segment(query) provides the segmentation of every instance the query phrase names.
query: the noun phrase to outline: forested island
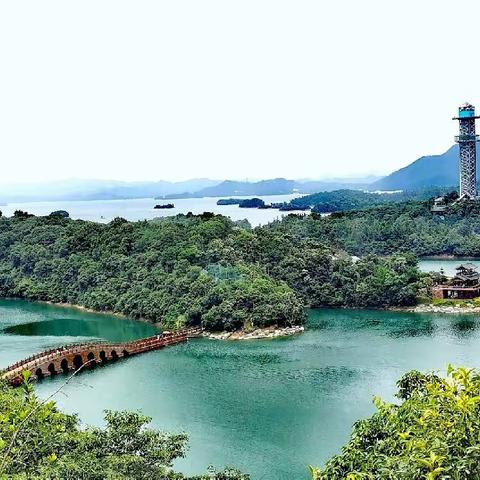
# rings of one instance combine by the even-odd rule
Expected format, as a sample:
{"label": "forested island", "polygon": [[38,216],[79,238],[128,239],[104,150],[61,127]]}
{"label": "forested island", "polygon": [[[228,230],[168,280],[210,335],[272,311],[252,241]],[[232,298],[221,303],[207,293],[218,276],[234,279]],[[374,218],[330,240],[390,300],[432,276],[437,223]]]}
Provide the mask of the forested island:
{"label": "forested island", "polygon": [[249,199],[241,200],[238,205],[241,208],[268,208],[269,206],[265,204],[265,203],[262,199],[258,198],[253,198]]}
{"label": "forested island", "polygon": [[324,191],[295,198],[287,202],[274,202],[270,204],[266,204],[262,199],[258,198],[240,199],[242,198],[222,198],[217,201],[217,205],[237,205],[243,208],[273,208],[282,211],[305,211],[310,210],[314,213],[318,213],[322,214],[361,210],[389,204],[402,203],[409,201],[426,201],[439,196],[446,195],[452,192],[452,187],[431,187],[413,190],[386,192],[373,192],[360,190],[346,189],[328,191]]}
{"label": "forested island", "polygon": [[169,203],[165,204],[156,204],[154,207],[154,209],[171,209],[175,208],[175,207],[173,203]]}
{"label": "forested island", "polygon": [[244,199],[234,198],[228,198],[226,199],[220,199],[216,202],[218,206],[233,205],[237,205],[241,208],[249,208],[268,209],[272,208],[274,209],[278,209],[281,211],[303,211],[311,209],[308,205],[298,205],[292,204],[288,202],[280,202],[268,204],[263,200],[259,198]]}
{"label": "forested island", "polygon": [[265,203],[262,199],[258,198],[243,199],[237,198],[229,198],[225,199],[220,199],[215,203],[220,206],[229,205],[237,205],[241,208],[271,208],[271,206]]}

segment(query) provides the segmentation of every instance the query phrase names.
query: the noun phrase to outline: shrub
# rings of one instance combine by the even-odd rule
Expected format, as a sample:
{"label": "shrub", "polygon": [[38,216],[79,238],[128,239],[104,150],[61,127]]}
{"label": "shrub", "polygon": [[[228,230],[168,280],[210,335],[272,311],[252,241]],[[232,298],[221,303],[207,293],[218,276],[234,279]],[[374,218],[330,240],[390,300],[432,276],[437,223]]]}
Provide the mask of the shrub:
{"label": "shrub", "polygon": [[354,426],[350,440],[343,448],[341,453],[328,461],[323,469],[315,474],[320,480],[359,479],[384,480],[446,479],[467,480],[480,478],[480,378],[476,370],[448,366],[446,379],[432,374],[424,375],[416,371],[411,372],[401,378],[398,383],[399,391],[398,396],[404,400],[400,405],[390,404],[375,397],[377,412],[370,418],[358,421]]}

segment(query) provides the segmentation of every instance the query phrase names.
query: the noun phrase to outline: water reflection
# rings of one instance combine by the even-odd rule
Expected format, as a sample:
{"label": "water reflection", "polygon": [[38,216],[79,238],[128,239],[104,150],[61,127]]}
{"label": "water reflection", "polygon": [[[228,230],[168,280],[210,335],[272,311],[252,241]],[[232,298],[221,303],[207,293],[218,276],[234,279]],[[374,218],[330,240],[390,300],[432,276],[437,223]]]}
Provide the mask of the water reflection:
{"label": "water reflection", "polygon": [[452,330],[454,334],[460,337],[470,336],[477,330],[479,325],[478,321],[475,317],[471,316],[462,316],[455,318],[452,322]]}
{"label": "water reflection", "polygon": [[434,319],[431,315],[415,314],[404,312],[396,312],[377,310],[344,310],[318,309],[310,311],[309,318],[309,325],[314,328],[323,330],[334,328],[349,332],[356,330],[379,331],[383,335],[391,336],[395,338],[404,337],[430,336],[434,334],[436,327]]}
{"label": "water reflection", "polygon": [[71,318],[54,318],[56,319],[42,320],[25,323],[10,325],[3,329],[4,334],[30,336],[49,336],[64,337],[68,336],[79,337],[88,337],[99,338],[111,341],[127,341],[152,335],[157,331],[152,325],[120,319],[114,320],[105,317],[102,321],[85,319],[81,321]]}
{"label": "water reflection", "polygon": [[317,330],[328,330],[333,328],[348,334],[353,331],[376,331],[381,335],[385,335],[394,338],[402,338],[431,337],[438,334],[455,337],[467,338],[478,333],[480,325],[480,317],[471,314],[465,315],[453,314],[449,315],[432,313],[419,313],[371,310],[345,310],[317,309],[309,312],[309,325]]}
{"label": "water reflection", "polygon": [[419,315],[415,315],[407,319],[399,319],[398,325],[390,325],[390,329],[388,330],[387,334],[395,338],[408,337],[422,337],[433,336],[436,331],[436,326],[433,318]]}
{"label": "water reflection", "polygon": [[[293,382],[307,385],[311,388],[316,388],[317,394],[321,391],[325,394],[329,394],[338,395],[338,389],[345,389],[349,384],[354,382],[365,373],[357,369],[344,366],[338,366],[330,365],[321,368],[299,369],[290,371],[286,378]],[[334,384],[338,388],[331,388]]]}

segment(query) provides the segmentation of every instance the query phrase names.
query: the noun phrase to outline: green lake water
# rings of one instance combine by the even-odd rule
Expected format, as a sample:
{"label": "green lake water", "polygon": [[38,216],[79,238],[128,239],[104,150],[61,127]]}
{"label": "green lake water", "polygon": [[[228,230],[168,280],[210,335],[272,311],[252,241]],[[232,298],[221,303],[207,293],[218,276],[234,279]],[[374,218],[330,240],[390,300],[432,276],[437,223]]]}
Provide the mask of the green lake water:
{"label": "green lake water", "polygon": [[[346,441],[354,421],[373,412],[371,400],[374,393],[393,401],[395,382],[404,372],[414,368],[425,370],[443,370],[448,362],[480,367],[480,318],[473,316],[454,316],[354,310],[316,310],[310,312],[308,329],[303,335],[286,339],[230,342],[201,339],[134,357],[81,374],[71,382],[57,399],[59,406],[68,412],[77,412],[85,424],[101,424],[103,409],[124,409],[139,410],[153,418],[153,425],[172,431],[186,431],[190,438],[190,448],[186,459],[177,462],[178,469],[190,473],[204,472],[209,463],[219,466],[234,465],[251,473],[253,480],[278,480],[307,479],[306,466],[310,464],[320,465]],[[109,316],[86,313],[77,310],[15,300],[1,300],[0,308],[0,367],[33,353],[56,345],[99,337],[112,341],[127,340],[153,334],[155,330],[149,325]],[[58,388],[63,376],[39,382],[36,390],[43,398]]]}

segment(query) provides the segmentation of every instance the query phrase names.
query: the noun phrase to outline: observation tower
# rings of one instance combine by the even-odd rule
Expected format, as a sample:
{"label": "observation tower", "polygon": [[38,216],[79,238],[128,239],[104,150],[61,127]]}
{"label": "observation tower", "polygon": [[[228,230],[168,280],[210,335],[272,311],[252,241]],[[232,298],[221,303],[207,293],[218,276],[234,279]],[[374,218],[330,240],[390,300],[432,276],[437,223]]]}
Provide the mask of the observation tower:
{"label": "observation tower", "polygon": [[479,137],[476,133],[475,128],[475,120],[480,117],[475,115],[475,107],[467,102],[458,109],[458,117],[454,117],[453,120],[459,120],[459,135],[455,136],[455,140],[459,145],[459,159],[460,181],[460,199],[464,198],[473,199],[477,198],[476,173],[476,142],[479,141]]}

